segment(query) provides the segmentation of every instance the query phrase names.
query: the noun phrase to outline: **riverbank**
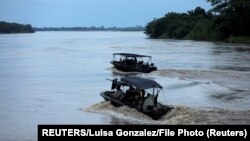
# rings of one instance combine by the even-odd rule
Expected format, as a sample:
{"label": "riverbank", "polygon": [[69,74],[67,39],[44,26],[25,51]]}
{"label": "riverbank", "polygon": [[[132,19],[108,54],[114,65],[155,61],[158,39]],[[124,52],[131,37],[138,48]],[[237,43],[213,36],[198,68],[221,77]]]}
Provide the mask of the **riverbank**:
{"label": "riverbank", "polygon": [[249,10],[250,6],[247,1],[236,1],[238,2],[230,1],[209,1],[213,7],[209,10],[206,10],[200,7],[196,7],[195,9],[187,11],[186,13],[182,13],[170,12],[159,18],[156,18],[148,23],[145,28],[145,32],[150,38],[159,39],[157,38],[176,39],[187,39],[191,40],[214,41],[222,41],[230,43],[250,44],[250,30],[249,26],[250,22],[249,17]]}
{"label": "riverbank", "polygon": [[35,32],[30,24],[25,24],[27,25],[23,24],[15,23],[10,23],[2,21],[0,21],[0,34],[4,34],[17,33],[33,33]]}
{"label": "riverbank", "polygon": [[233,37],[229,37],[226,41],[226,42],[231,43],[246,44],[250,44],[250,37],[246,36],[231,36]]}
{"label": "riverbank", "polygon": [[[250,37],[246,36],[232,36],[230,37],[220,41],[219,42],[227,43],[240,44],[245,44],[249,45],[250,43]],[[214,42],[218,40],[206,39],[202,39],[198,40],[200,39],[190,38],[186,38],[182,39],[173,39],[176,40],[188,40],[199,41],[203,41]],[[149,38],[152,39],[172,39],[174,38],[169,38],[165,36],[161,36],[157,38]]]}

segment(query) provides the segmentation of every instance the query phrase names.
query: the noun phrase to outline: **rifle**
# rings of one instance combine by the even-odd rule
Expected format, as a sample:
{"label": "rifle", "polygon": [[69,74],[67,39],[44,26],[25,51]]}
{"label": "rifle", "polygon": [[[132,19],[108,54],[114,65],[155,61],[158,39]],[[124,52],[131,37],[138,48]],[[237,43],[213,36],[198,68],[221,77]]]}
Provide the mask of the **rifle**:
{"label": "rifle", "polygon": [[112,90],[116,88],[118,86],[127,86],[129,85],[125,83],[117,80],[117,78],[113,79],[114,80],[106,78],[106,80],[112,81],[112,85],[111,88]]}

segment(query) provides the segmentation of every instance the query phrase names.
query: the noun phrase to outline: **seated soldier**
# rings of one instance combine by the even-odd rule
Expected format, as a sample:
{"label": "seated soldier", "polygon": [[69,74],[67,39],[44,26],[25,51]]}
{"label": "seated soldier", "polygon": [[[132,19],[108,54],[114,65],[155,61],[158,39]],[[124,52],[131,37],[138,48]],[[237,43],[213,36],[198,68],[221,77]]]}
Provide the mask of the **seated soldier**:
{"label": "seated soldier", "polygon": [[157,93],[154,98],[154,105],[157,105],[158,93]]}
{"label": "seated soldier", "polygon": [[124,94],[122,90],[121,89],[121,85],[117,85],[116,88],[118,90],[114,93],[114,97],[119,100],[122,100],[124,98]]}

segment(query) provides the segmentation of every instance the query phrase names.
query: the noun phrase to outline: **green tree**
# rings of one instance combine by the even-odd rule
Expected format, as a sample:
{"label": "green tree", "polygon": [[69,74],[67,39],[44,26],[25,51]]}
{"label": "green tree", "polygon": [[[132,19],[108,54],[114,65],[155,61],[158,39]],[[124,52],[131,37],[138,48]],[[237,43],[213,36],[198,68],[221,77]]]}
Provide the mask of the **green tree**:
{"label": "green tree", "polygon": [[34,31],[31,25],[27,24],[29,25],[25,25],[16,23],[9,23],[0,21],[0,33],[33,33]]}
{"label": "green tree", "polygon": [[[214,17],[213,16],[210,11],[208,14],[203,8],[199,7],[196,8],[196,9],[189,11],[186,13],[176,13],[172,12],[167,14],[163,17],[158,19],[154,19],[154,20],[148,23],[145,29],[145,33],[151,38],[168,38],[183,39],[187,38],[188,39],[193,39],[191,38],[198,39],[205,39],[207,35],[205,34],[211,29],[203,30],[205,28],[211,27],[213,26],[205,26],[204,28],[203,24],[208,25],[205,21],[210,20]],[[202,34],[202,37],[201,37],[197,34]],[[197,28],[202,28],[202,31],[201,29]],[[202,33],[199,32],[204,32]]]}
{"label": "green tree", "polygon": [[161,19],[155,19],[147,24],[145,28],[145,33],[151,37],[149,38],[158,38],[163,34],[164,30],[164,24],[165,26],[164,22],[164,18],[159,18]]}
{"label": "green tree", "polygon": [[250,0],[207,0],[209,3],[210,1],[213,7],[212,11],[216,14],[218,15],[215,20],[215,23],[224,34],[225,38],[231,36],[250,36],[250,10]]}

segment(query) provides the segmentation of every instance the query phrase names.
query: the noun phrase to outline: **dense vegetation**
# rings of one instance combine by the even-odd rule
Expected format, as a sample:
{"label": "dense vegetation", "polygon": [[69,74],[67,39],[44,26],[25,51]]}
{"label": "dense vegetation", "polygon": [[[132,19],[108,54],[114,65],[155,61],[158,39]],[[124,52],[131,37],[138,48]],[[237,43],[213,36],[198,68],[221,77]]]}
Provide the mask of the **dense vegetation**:
{"label": "dense vegetation", "polygon": [[211,3],[213,7],[211,10],[207,11],[200,7],[199,7],[186,13],[176,13],[172,12],[167,14],[163,17],[152,21],[148,23],[145,29],[145,33],[151,38],[164,38],[185,39],[208,40],[220,40],[232,42],[250,43],[250,1],[248,0],[206,0]]}
{"label": "dense vegetation", "polygon": [[34,31],[32,28],[32,26],[28,24],[26,25],[15,23],[9,23],[0,21],[0,33],[33,33]]}

